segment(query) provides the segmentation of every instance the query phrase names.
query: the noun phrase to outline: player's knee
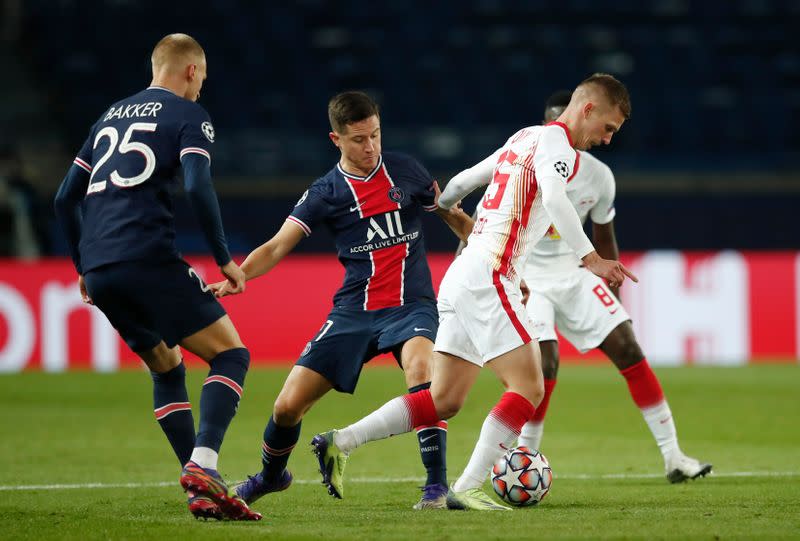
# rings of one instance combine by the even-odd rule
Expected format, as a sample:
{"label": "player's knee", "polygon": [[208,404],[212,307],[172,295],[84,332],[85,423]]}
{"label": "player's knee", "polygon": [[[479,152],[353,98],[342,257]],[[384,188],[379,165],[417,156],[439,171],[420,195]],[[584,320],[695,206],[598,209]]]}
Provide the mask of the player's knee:
{"label": "player's knee", "polygon": [[409,387],[427,382],[431,380],[430,369],[430,363],[428,359],[420,356],[413,356],[406,360],[403,364],[405,375]]}
{"label": "player's knee", "polygon": [[641,361],[644,357],[642,350],[635,338],[632,337],[621,340],[616,349],[616,354],[613,360],[618,369],[623,370]]}
{"label": "player's knee", "polygon": [[273,420],[277,425],[287,427],[294,426],[301,421],[304,414],[307,409],[306,405],[300,401],[289,396],[279,395],[275,402],[273,410]]}
{"label": "player's knee", "polygon": [[445,392],[445,393],[434,395],[432,396],[438,416],[443,420],[449,419],[457,414],[463,405],[465,397],[453,392]]}

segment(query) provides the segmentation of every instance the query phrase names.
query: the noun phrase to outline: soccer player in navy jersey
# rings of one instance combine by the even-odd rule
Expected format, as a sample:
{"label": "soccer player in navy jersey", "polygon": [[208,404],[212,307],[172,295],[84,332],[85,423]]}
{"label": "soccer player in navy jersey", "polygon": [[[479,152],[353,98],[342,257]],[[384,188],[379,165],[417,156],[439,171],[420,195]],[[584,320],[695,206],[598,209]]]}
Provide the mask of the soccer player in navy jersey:
{"label": "soccer player in navy jersey", "polygon": [[[97,306],[152,372],[155,415],[183,467],[180,482],[189,495],[189,509],[196,517],[256,520],[261,518],[228,488],[217,470],[218,453],[226,430],[236,411],[249,364],[249,354],[227,314],[205,283],[177,252],[171,194],[179,168],[183,169],[185,187],[208,243],[230,289],[239,292],[245,288],[244,273],[230,257],[211,180],[210,163],[215,134],[208,114],[197,102],[207,71],[204,49],[187,34],[171,34],[159,41],[152,53],[153,80],[148,88],[113,104],[96,121],[54,198],[56,215],[68,241],[83,301]],[[185,384],[185,369],[179,345],[208,362],[211,369],[201,392],[199,429],[197,436]]]}
{"label": "soccer player in navy jersey", "polygon": [[[249,254],[241,267],[249,281],[268,272],[320,224],[326,226],[335,236],[339,259],[346,269],[344,283],[333,298],[333,308],[317,334],[306,345],[279,394],[264,433],[262,453],[263,470],[235,488],[248,504],[268,493],[287,489],[293,479],[286,467],[290,453],[298,441],[303,415],[329,390],[353,393],[363,365],[379,353],[392,352],[403,370],[411,394],[429,388],[431,375],[429,367],[439,319],[422,236],[420,210],[435,211],[434,182],[423,166],[405,154],[382,152],[380,118],[377,104],[365,93],[351,91],[334,96],[329,102],[330,139],[341,150],[341,160],[304,193],[276,235]],[[446,422],[416,427],[422,460],[428,474],[421,499],[413,508],[444,508],[447,490],[445,456]],[[227,281],[210,285],[221,296],[235,292]],[[340,475],[320,457],[320,467],[326,476]],[[334,490],[330,493],[339,498],[344,495]]]}

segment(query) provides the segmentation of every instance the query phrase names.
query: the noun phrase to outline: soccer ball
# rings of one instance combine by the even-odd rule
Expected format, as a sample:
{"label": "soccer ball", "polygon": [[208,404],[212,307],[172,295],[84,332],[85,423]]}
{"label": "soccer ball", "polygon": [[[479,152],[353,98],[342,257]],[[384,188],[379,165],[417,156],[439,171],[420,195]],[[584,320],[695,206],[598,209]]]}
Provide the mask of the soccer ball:
{"label": "soccer ball", "polygon": [[551,486],[553,475],[546,457],[538,451],[523,446],[508,450],[493,466],[491,479],[494,490],[503,501],[515,506],[529,506],[537,504],[547,495]]}

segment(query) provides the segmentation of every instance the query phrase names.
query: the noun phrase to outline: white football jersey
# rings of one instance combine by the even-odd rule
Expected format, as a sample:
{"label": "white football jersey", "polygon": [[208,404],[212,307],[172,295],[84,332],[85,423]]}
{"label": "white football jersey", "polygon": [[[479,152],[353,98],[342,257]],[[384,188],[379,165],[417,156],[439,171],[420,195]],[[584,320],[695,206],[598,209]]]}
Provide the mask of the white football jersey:
{"label": "white football jersey", "polygon": [[511,279],[518,276],[517,264],[526,251],[544,236],[551,224],[551,219],[543,207],[539,184],[543,178],[548,177],[564,183],[571,183],[580,165],[580,156],[571,144],[566,126],[560,123],[551,123],[544,126],[539,125],[523,128],[508,139],[501,149],[495,153],[497,157],[490,183],[477,210],[476,222],[463,253],[483,257],[495,270]]}
{"label": "white football jersey", "polygon": [[[605,224],[614,219],[615,180],[610,168],[598,159],[587,152],[580,151],[580,168],[566,186],[567,197],[575,208],[583,224],[590,215],[593,223]],[[542,239],[537,242],[528,253],[523,273],[525,278],[545,274],[557,274],[566,269],[579,267],[580,261],[576,254],[562,238],[556,228],[551,223]]]}

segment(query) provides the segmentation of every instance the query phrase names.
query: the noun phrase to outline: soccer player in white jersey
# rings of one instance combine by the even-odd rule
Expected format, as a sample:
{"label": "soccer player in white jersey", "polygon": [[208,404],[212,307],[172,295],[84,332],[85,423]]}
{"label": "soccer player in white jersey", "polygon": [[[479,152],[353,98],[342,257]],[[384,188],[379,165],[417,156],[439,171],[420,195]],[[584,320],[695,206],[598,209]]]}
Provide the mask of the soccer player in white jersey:
{"label": "soccer player in white jersey", "polygon": [[[437,201],[438,212],[463,241],[468,235],[467,249],[452,263],[441,284],[438,299],[440,325],[434,348],[434,372],[431,389],[398,397],[347,428],[315,435],[318,450],[320,438],[326,442],[325,469],[334,475],[322,475],[329,484],[341,484],[343,469],[349,452],[366,442],[407,432],[420,424],[450,418],[458,412],[484,363],[495,372],[506,391],[487,417],[467,467],[447,493],[449,509],[506,510],[510,508],[496,503],[480,488],[494,462],[513,444],[524,424],[532,418],[545,393],[539,351],[532,322],[524,306],[518,267],[527,249],[543,237],[552,222],[565,240],[589,270],[618,287],[627,276],[637,280],[620,262],[601,258],[583,231],[579,217],[566,195],[566,187],[581,165],[577,149],[586,149],[598,144],[608,144],[630,114],[630,101],[626,87],[610,75],[596,74],[580,83],[569,106],[552,125],[527,127],[514,134],[493,155],[453,178]],[[477,220],[469,233],[472,220],[456,206],[463,197],[483,183],[483,170],[493,169],[492,181],[481,203]]]}
{"label": "soccer player in white jersey", "polygon": [[[545,394],[532,419],[523,426],[518,444],[540,450],[545,415],[555,386],[559,364],[559,353],[556,326],[564,337],[583,353],[597,347],[613,362],[625,379],[634,402],[639,408],[663,455],[667,480],[675,483],[704,476],[711,471],[713,465],[686,456],[679,448],[674,420],[659,381],[651,369],[635,337],[629,315],[619,301],[618,288],[609,287],[599,278],[583,267],[554,226],[529,252],[522,274],[530,289],[530,298],[526,306],[537,333],[541,352]],[[597,251],[603,258],[618,259],[618,250],[614,227],[615,180],[610,168],[589,153],[580,151],[580,169],[567,186],[566,194],[583,222],[589,217],[592,222],[592,240]],[[570,101],[571,94],[568,90],[552,94],[545,105],[545,124],[560,116]],[[487,171],[484,183],[491,181],[491,171]]]}

